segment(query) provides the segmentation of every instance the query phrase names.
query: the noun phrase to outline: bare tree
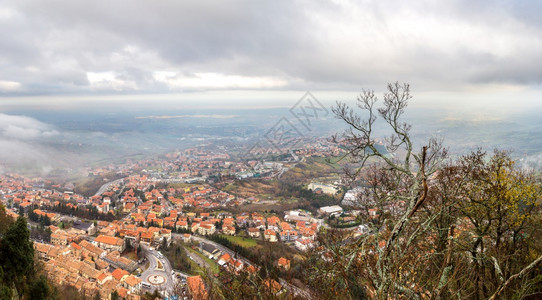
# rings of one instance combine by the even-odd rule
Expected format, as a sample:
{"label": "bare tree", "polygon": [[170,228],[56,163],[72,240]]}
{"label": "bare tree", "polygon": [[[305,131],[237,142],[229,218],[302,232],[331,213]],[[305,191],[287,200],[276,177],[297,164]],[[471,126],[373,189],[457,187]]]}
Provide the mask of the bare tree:
{"label": "bare tree", "polygon": [[[540,201],[540,186],[533,178],[515,171],[511,160],[507,154],[496,152],[487,163],[484,152],[476,152],[457,161],[447,161],[447,153],[440,140],[431,137],[425,145],[417,147],[412,143],[410,132],[411,126],[401,120],[410,99],[410,85],[396,83],[388,85],[381,105],[373,91],[364,90],[357,100],[357,105],[364,115],[358,113],[346,104],[338,102],[332,112],[349,126],[343,133],[334,136],[333,140],[348,149],[344,159],[349,159],[353,166],[345,170],[345,177],[351,182],[362,180],[365,186],[359,197],[365,223],[370,232],[356,239],[331,231],[320,235],[319,240],[321,246],[315,250],[307,269],[314,274],[310,279],[315,283],[311,286],[328,296],[339,298],[357,298],[361,294],[380,299],[399,298],[485,298],[505,295],[507,289],[522,289],[522,285],[534,291],[542,278],[529,278],[517,284],[518,279],[526,279],[539,265],[542,248],[534,251],[529,241],[518,239],[518,234],[531,227],[530,235],[539,234],[540,218],[532,213]],[[392,134],[379,139],[375,131],[377,119],[382,119]],[[348,291],[334,295],[333,291]]]}
{"label": "bare tree", "polygon": [[[368,223],[383,225],[383,227],[373,228],[371,234],[360,240],[357,246],[346,256],[353,260],[358,255],[373,258],[374,262],[367,265],[368,284],[373,290],[374,296],[383,299],[393,294],[413,297],[420,294],[399,270],[403,270],[400,264],[404,263],[406,258],[417,245],[417,239],[435,219],[431,218],[419,223],[416,214],[426,201],[428,190],[428,178],[437,171],[446,154],[440,141],[432,139],[417,151],[410,137],[410,125],[400,120],[411,98],[409,85],[396,83],[388,85],[383,97],[383,105],[378,107],[378,98],[373,91],[364,90],[357,100],[357,106],[368,115],[364,118],[347,105],[339,102],[333,109],[334,115],[350,126],[343,133],[333,137],[334,141],[345,146],[348,152],[347,156],[357,166],[353,169],[349,169],[345,172],[348,179],[353,180],[357,179],[368,163],[379,164],[372,172],[372,180],[368,182],[372,189],[372,194],[379,210],[400,206],[400,209],[394,210],[394,216],[386,218],[386,222]],[[380,117],[391,130],[391,134],[379,141],[375,133],[375,124]],[[400,154],[396,158],[389,153]],[[387,150],[383,152],[382,145]]]}

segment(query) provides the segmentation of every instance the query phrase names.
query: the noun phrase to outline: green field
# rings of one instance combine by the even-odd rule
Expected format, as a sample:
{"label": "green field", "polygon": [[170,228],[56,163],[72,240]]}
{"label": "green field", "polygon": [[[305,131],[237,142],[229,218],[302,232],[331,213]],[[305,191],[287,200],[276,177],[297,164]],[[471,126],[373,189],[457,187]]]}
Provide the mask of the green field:
{"label": "green field", "polygon": [[197,255],[207,262],[211,268],[211,270],[214,274],[218,274],[220,270],[219,267],[219,265],[213,260],[209,258],[202,253],[189,247],[186,247],[187,250]]}
{"label": "green field", "polygon": [[183,183],[169,183],[168,186],[170,188],[183,188],[197,186],[201,186],[201,184]]}
{"label": "green field", "polygon": [[256,240],[250,238],[235,236],[223,235],[219,235],[229,240],[231,242],[237,245],[247,248],[254,247],[258,245]]}

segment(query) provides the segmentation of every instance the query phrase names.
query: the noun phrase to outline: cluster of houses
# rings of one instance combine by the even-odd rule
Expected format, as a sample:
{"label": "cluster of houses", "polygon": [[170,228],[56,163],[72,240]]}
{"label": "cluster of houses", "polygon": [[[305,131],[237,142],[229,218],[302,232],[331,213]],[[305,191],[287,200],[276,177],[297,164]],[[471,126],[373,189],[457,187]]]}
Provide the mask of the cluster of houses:
{"label": "cluster of houses", "polygon": [[[127,175],[109,186],[107,191],[89,198],[73,192],[73,185],[62,186],[40,178],[29,179],[15,174],[0,174],[0,198],[7,207],[16,208],[22,213],[33,212],[41,216],[46,216],[58,225],[63,215],[50,209],[62,204],[69,208],[87,209],[91,207],[103,214],[122,215],[123,219],[111,222],[101,221],[89,222],[75,221],[66,229],[51,225],[50,243],[35,242],[36,251],[45,262],[45,269],[53,280],[61,284],[70,284],[90,295],[95,291],[99,291],[103,299],[116,289],[122,298],[137,299],[141,286],[141,279],[133,275],[138,266],[135,261],[121,255],[128,248],[145,242],[150,245],[172,241],[172,231],[179,231],[202,235],[222,234],[229,235],[241,235],[270,242],[284,242],[304,251],[314,246],[318,229],[323,224],[322,220],[313,218],[299,211],[288,211],[283,219],[273,214],[246,213],[238,215],[207,212],[221,207],[241,205],[248,201],[204,183],[181,187],[157,188],[158,183],[185,182],[198,177],[206,178],[218,173],[231,175],[248,173],[257,174],[271,173],[283,167],[280,163],[273,163],[232,161],[229,155],[221,153],[211,153],[203,148],[194,148],[166,155],[166,159],[129,161],[121,165],[111,165],[87,170],[90,177],[114,173]],[[215,258],[219,264],[238,270],[248,267],[241,260],[230,257],[227,253],[211,252],[207,253]],[[298,151],[297,155],[332,155],[339,150],[317,143],[312,148]],[[279,260],[279,267],[289,269],[289,261]],[[202,247],[202,251],[212,250],[208,246]],[[189,212],[187,208],[193,211],[205,211],[199,213]]]}
{"label": "cluster of houses", "polygon": [[[49,278],[60,285],[72,285],[80,291],[84,291],[87,296],[89,296],[99,293],[102,299],[108,299],[110,294],[116,290],[122,298],[129,299],[140,299],[139,295],[141,291],[141,279],[130,273],[137,267],[137,263],[125,257],[121,257],[119,252],[115,250],[109,251],[85,240],[77,242],[73,241],[66,245],[53,245],[34,242],[34,247],[40,258],[45,261],[44,268]],[[104,243],[100,245],[108,245],[108,243]]]}
{"label": "cluster of houses", "polygon": [[[222,233],[228,235],[237,235],[241,233],[236,228],[242,228],[243,234],[255,239],[262,239],[269,242],[293,242],[297,249],[304,251],[313,246],[319,227],[323,224],[323,220],[312,218],[304,219],[288,218],[295,214],[299,215],[300,211],[289,211],[285,216],[285,221],[281,220],[278,216],[274,215],[266,217],[256,212],[249,214],[244,214],[236,216],[229,216],[222,219]],[[192,226],[192,230],[194,233],[194,225],[199,220],[195,219]],[[211,223],[209,225],[214,227]]]}
{"label": "cluster of houses", "polygon": [[[106,299],[115,289],[124,299],[139,299],[141,288],[141,279],[133,274],[138,268],[137,262],[121,255],[128,245],[136,245],[140,243],[156,243],[163,240],[171,241],[171,230],[163,228],[152,227],[148,228],[140,227],[120,221],[109,222],[99,221],[97,227],[89,226],[82,226],[83,228],[88,227],[90,231],[86,232],[73,227],[67,230],[60,229],[55,226],[51,225],[51,244],[34,243],[37,253],[44,261],[45,270],[50,278],[61,284],[74,285],[78,290],[83,290],[90,295],[97,291]],[[96,238],[86,234],[97,234]]]}

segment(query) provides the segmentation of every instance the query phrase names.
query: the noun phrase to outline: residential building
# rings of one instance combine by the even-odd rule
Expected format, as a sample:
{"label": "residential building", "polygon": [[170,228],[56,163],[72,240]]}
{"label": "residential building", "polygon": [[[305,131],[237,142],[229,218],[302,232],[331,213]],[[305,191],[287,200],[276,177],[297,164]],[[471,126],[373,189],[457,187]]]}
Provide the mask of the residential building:
{"label": "residential building", "polygon": [[264,237],[266,241],[273,242],[277,242],[277,239],[276,232],[270,229],[268,229],[264,231]]}
{"label": "residential building", "polygon": [[51,234],[51,243],[55,245],[60,245],[64,246],[68,244],[68,238],[67,234],[63,231],[58,231],[56,232]]}
{"label": "residential building", "polygon": [[216,230],[215,225],[211,224],[201,224],[198,229],[198,233],[202,235],[210,235],[214,234]]}
{"label": "residential building", "polygon": [[128,289],[131,293],[139,293],[139,292],[141,288],[141,284],[142,280],[139,278],[133,275],[128,275],[130,276],[126,276],[123,280],[123,286]]}
{"label": "residential building", "polygon": [[301,251],[306,251],[313,247],[314,247],[314,241],[310,239],[298,239],[297,241],[296,239],[295,245],[296,249],[300,250]]}
{"label": "residential building", "polygon": [[280,257],[277,263],[278,267],[283,269],[287,271],[290,269],[290,260],[287,259],[283,257]]}
{"label": "residential building", "polygon": [[223,233],[229,235],[235,235],[236,232],[235,227],[228,225],[224,225],[222,229]]}
{"label": "residential building", "polygon": [[125,241],[122,239],[110,236],[103,235],[99,235],[94,241],[94,244],[103,249],[108,250],[113,250],[121,252],[125,250]]}
{"label": "residential building", "polygon": [[255,238],[259,238],[261,233],[260,234],[260,229],[252,227],[251,228],[247,228],[249,229],[247,230],[250,237]]}

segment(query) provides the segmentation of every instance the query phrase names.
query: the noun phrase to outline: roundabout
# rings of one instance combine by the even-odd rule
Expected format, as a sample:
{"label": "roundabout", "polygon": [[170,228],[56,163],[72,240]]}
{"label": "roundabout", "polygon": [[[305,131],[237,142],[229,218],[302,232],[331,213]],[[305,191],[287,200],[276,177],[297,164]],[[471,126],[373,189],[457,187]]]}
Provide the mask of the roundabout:
{"label": "roundabout", "polygon": [[160,275],[151,275],[147,277],[147,282],[154,285],[160,285],[166,282],[166,280],[164,276]]}

